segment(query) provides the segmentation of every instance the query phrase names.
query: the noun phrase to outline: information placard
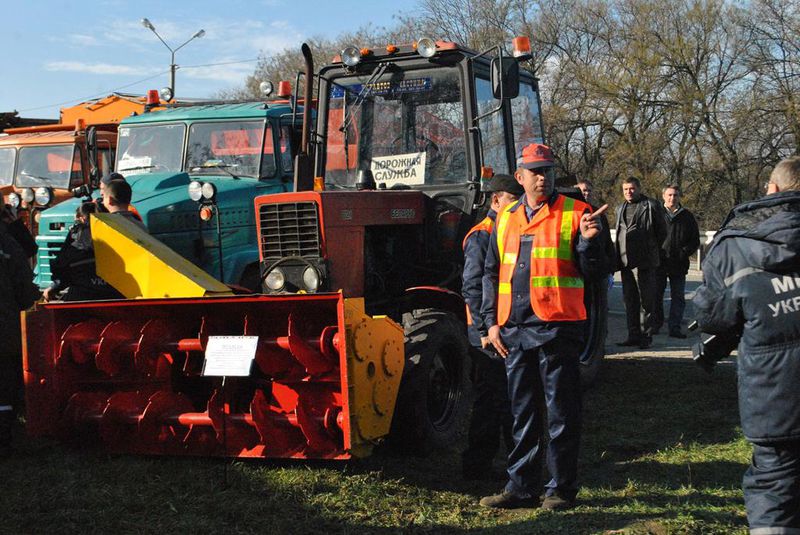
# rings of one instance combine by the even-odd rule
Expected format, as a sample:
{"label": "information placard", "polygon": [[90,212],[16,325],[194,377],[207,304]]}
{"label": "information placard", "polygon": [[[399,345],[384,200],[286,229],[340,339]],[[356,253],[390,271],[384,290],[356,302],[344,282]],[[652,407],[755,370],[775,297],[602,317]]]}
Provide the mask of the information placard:
{"label": "information placard", "polygon": [[255,355],[259,336],[209,336],[205,354],[205,360],[203,370],[203,376],[245,377],[249,375]]}
{"label": "information placard", "polygon": [[413,185],[420,185],[425,183],[426,155],[425,151],[417,153],[410,153],[378,157],[373,157],[371,161],[371,168],[376,184],[384,183],[388,189],[396,184]]}

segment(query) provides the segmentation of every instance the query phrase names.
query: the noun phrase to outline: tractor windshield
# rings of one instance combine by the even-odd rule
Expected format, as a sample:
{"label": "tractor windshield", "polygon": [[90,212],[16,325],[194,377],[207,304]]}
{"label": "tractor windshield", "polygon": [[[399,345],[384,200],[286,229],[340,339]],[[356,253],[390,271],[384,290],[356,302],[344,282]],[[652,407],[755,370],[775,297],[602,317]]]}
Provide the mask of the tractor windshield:
{"label": "tractor windshield", "polygon": [[340,78],[332,83],[329,93],[327,132],[326,184],[333,188],[354,186],[359,169],[370,169],[377,183],[391,186],[414,186],[464,183],[468,180],[463,100],[459,73],[456,67],[432,70],[383,72],[378,74]]}
{"label": "tractor windshield", "polygon": [[7,186],[13,184],[13,174],[16,152],[16,150],[12,148],[4,148],[0,150],[0,186]]}
{"label": "tractor windshield", "polygon": [[117,152],[118,158],[115,169],[124,175],[129,173],[136,174],[159,172],[180,172],[182,167],[183,143],[185,128],[184,124],[165,124],[135,127],[120,127],[119,132]]}
{"label": "tractor windshield", "polygon": [[18,170],[15,181],[17,187],[48,187],[56,189],[68,189],[71,183],[79,183],[83,181],[81,165],[80,152],[74,145],[68,145],[32,146],[20,148]]}
{"label": "tractor windshield", "polygon": [[193,174],[225,174],[237,177],[241,176],[254,177],[263,176],[272,177],[276,170],[271,133],[266,144],[264,143],[265,121],[236,121],[229,122],[195,123],[190,126],[187,153],[186,169]]}

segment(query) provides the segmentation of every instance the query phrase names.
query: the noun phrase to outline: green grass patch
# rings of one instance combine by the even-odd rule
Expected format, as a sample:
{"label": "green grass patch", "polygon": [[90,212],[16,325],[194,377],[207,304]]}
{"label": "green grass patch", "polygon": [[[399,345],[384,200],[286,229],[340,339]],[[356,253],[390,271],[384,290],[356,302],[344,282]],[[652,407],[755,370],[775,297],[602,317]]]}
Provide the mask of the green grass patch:
{"label": "green grass patch", "polygon": [[667,360],[607,360],[600,385],[586,395],[579,506],[570,512],[552,513],[534,510],[492,511],[477,505],[480,496],[500,491],[502,484],[461,481],[459,450],[443,451],[426,458],[404,457],[380,451],[368,459],[343,463],[238,461],[227,464],[229,486],[222,485],[226,463],[216,459],[178,458],[141,458],[76,451],[58,445],[19,441],[20,452],[0,462],[5,489],[0,494],[0,533],[257,533],[280,534],[327,533],[482,533],[513,534],[548,533],[712,534],[747,533],[740,483],[751,450],[739,432],[734,369],[729,363],[708,376],[685,360]]}

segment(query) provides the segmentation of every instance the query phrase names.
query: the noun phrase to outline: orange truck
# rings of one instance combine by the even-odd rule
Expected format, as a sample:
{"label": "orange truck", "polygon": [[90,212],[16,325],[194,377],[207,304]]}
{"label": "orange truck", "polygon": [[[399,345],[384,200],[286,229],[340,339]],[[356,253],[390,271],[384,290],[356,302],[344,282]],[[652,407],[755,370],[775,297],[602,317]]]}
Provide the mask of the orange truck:
{"label": "orange truck", "polygon": [[0,136],[0,187],[6,204],[21,216],[35,235],[38,231],[37,224],[41,211],[73,196],[72,191],[112,170],[115,152],[118,122],[126,117],[144,111],[146,104],[145,97],[118,94],[89,101],[61,110],[60,123],[56,124],[6,129]]}

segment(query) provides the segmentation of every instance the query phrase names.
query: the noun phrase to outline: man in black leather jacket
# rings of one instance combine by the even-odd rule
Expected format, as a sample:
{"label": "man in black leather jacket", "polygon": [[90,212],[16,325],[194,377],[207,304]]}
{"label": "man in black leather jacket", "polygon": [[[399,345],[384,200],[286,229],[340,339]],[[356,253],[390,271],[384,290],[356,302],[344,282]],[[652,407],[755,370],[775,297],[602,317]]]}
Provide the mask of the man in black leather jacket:
{"label": "man in black leather jacket", "polygon": [[743,491],[751,533],[800,533],[800,157],[792,157],[779,163],[771,174],[767,197],[735,207],[716,236],[703,264],[704,281],[693,300],[701,330],[722,339],[740,338],[738,349],[738,381],[739,409],[743,434],[753,445],[752,461],[743,478]]}

